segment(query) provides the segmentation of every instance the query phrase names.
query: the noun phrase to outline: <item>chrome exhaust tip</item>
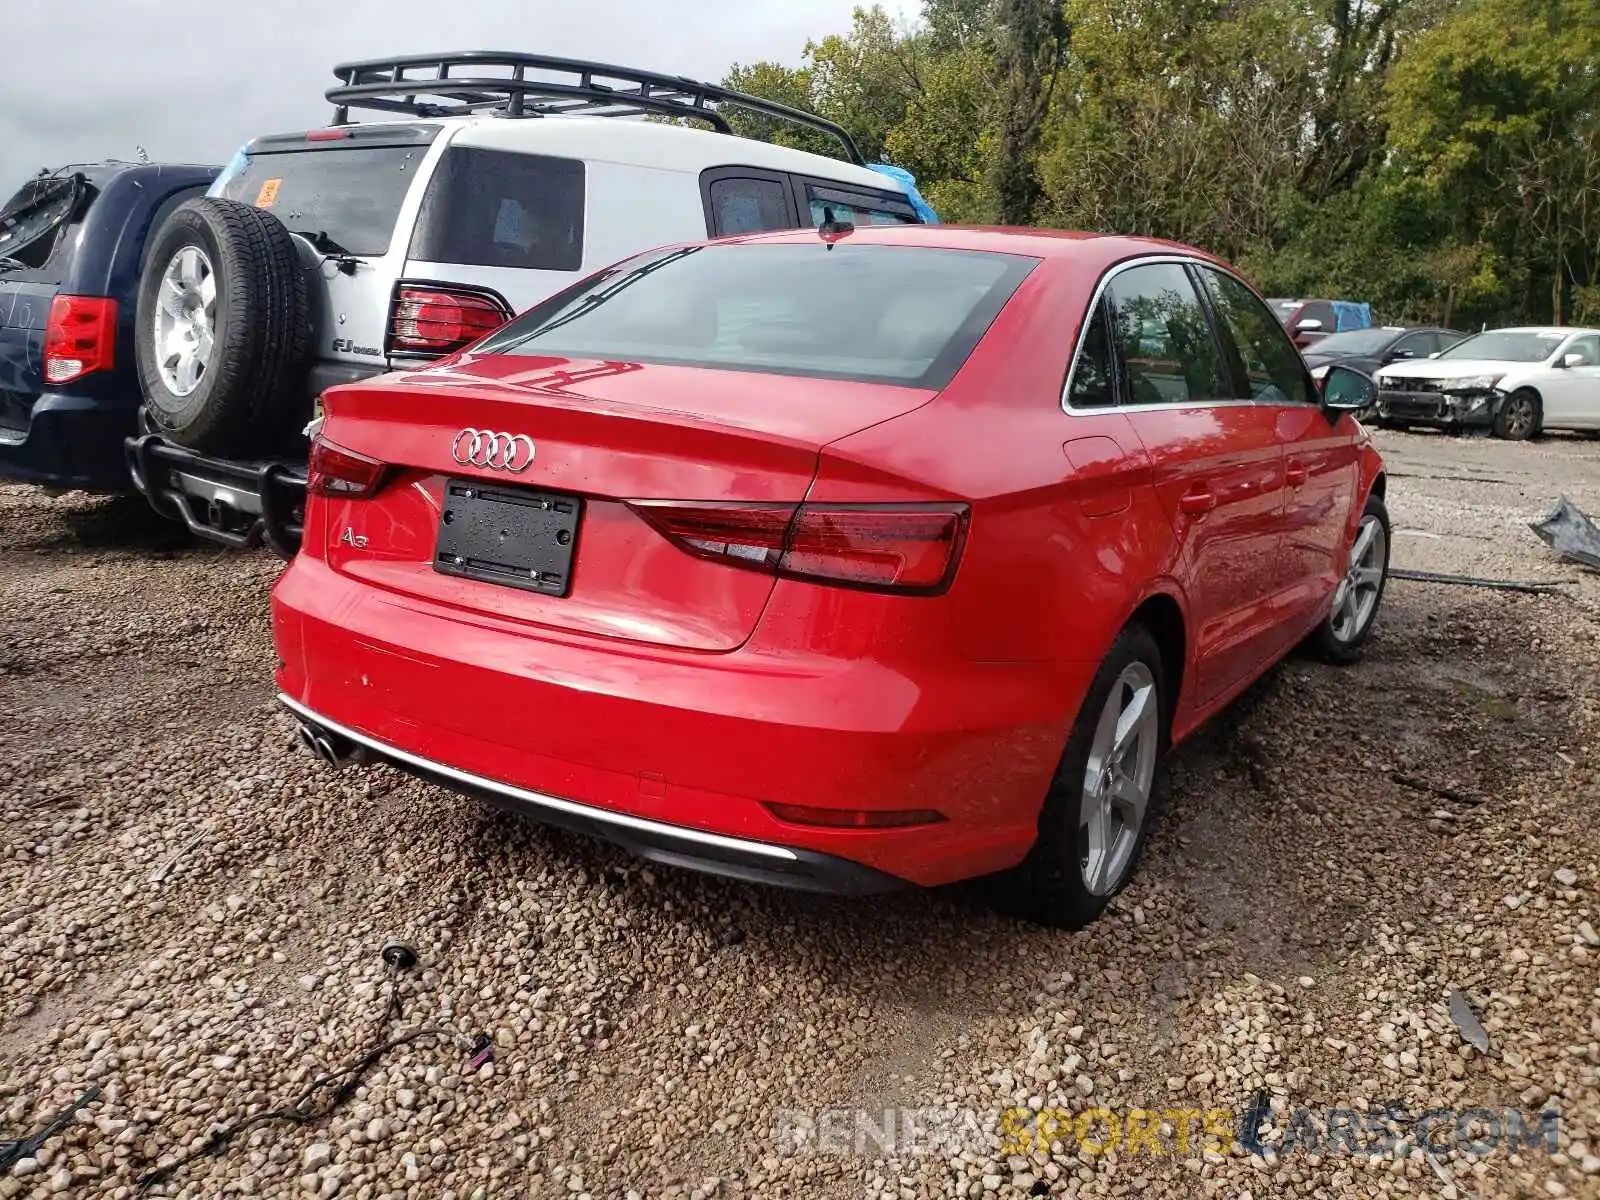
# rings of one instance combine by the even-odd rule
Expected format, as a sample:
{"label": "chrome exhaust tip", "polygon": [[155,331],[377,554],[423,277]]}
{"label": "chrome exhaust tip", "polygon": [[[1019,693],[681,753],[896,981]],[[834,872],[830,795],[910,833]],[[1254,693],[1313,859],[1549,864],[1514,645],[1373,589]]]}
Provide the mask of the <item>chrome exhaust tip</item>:
{"label": "chrome exhaust tip", "polygon": [[367,759],[364,750],[347,739],[305,722],[299,722],[298,732],[303,745],[318,757],[336,769],[354,763],[363,763]]}

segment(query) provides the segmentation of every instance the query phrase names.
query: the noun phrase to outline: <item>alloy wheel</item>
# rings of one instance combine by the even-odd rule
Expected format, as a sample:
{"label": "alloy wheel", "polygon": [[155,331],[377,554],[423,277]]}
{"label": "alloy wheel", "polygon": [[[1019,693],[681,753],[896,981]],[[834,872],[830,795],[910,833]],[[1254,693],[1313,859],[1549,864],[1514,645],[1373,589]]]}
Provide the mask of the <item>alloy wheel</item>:
{"label": "alloy wheel", "polygon": [[1363,517],[1352,545],[1346,573],[1335,592],[1331,618],[1332,633],[1339,642],[1348,643],[1355,641],[1363,634],[1372,620],[1377,608],[1384,577],[1386,558],[1386,535],[1382,522],[1376,515],[1368,514]]}
{"label": "alloy wheel", "polygon": [[175,396],[187,396],[197,388],[210,367],[215,345],[216,277],[210,260],[200,248],[186,245],[174,255],[163,273],[158,291],[154,326],[155,358],[164,386]]}
{"label": "alloy wheel", "polygon": [[1125,668],[1110,691],[1095,730],[1086,764],[1079,828],[1080,866],[1085,887],[1092,895],[1107,896],[1117,889],[1130,869],[1147,812],[1154,779],[1160,729],[1160,700],[1152,671],[1142,662],[1134,661]]}
{"label": "alloy wheel", "polygon": [[1507,436],[1514,439],[1520,439],[1531,432],[1534,419],[1534,404],[1528,396],[1516,396],[1508,400],[1505,419],[1505,427]]}

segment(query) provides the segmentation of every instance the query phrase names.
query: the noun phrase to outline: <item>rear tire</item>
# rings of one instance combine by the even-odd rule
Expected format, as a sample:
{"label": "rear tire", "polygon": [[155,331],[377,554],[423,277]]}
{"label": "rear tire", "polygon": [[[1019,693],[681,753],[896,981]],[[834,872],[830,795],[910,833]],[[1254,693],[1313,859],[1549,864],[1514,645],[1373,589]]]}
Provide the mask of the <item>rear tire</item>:
{"label": "rear tire", "polygon": [[1154,789],[1170,733],[1170,706],[1160,650],[1150,632],[1134,623],[1121,631],[1088,688],[1040,814],[1038,839],[1025,861],[999,883],[1001,906],[1016,915],[1050,927],[1077,930],[1092,922],[1132,876],[1142,852],[1153,806]]}
{"label": "rear tire", "polygon": [[1507,440],[1526,440],[1539,435],[1542,425],[1542,400],[1536,391],[1525,388],[1513,392],[1502,404],[1494,419],[1494,431],[1497,436]]}
{"label": "rear tire", "polygon": [[147,410],[156,429],[180,444],[209,453],[236,455],[256,450],[292,422],[303,399],[308,407],[303,375],[310,339],[310,291],[293,238],[275,216],[237,201],[203,197],[181,204],[153,237],[138,295],[135,336],[137,364]]}
{"label": "rear tire", "polygon": [[1383,499],[1372,494],[1367,501],[1348,556],[1346,571],[1336,590],[1330,611],[1309,641],[1310,648],[1325,661],[1346,666],[1359,660],[1376,624],[1387,581],[1391,539],[1391,525]]}

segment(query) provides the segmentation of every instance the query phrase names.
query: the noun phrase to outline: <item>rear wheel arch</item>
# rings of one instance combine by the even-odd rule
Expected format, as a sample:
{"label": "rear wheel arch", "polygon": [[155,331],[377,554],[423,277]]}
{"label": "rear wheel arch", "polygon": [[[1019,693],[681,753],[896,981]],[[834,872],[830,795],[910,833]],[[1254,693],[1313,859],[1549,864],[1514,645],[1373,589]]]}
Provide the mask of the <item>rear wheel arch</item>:
{"label": "rear wheel arch", "polygon": [[1381,499],[1386,499],[1386,495],[1387,477],[1385,472],[1381,471],[1374,477],[1368,493]]}
{"label": "rear wheel arch", "polygon": [[1150,633],[1161,654],[1169,718],[1177,709],[1185,674],[1188,648],[1188,633],[1182,607],[1170,593],[1158,592],[1146,598],[1135,610],[1126,624],[1140,626]]}

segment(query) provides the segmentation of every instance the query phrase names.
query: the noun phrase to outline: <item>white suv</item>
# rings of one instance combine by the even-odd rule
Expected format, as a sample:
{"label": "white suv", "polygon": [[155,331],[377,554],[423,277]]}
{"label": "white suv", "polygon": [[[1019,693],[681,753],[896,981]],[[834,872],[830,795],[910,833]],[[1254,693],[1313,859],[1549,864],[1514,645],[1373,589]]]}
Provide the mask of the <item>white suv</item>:
{"label": "white suv", "polygon": [[[338,66],[334,125],[307,132],[257,138],[242,149],[205,198],[184,204],[153,236],[137,307],[136,346],[145,404],[141,435],[127,442],[134,481],[159,511],[182,519],[200,535],[235,546],[267,542],[285,556],[294,552],[304,491],[305,427],[324,388],[446,355],[605,265],[659,244],[807,225],[918,222],[931,215],[903,173],[868,168],[846,131],[814,115],[686,79],[543,56],[478,52],[379,60]],[[797,125],[838,145],[850,162],[732,135],[722,110],[731,106]],[[375,110],[400,119],[351,124],[350,108]]]}

